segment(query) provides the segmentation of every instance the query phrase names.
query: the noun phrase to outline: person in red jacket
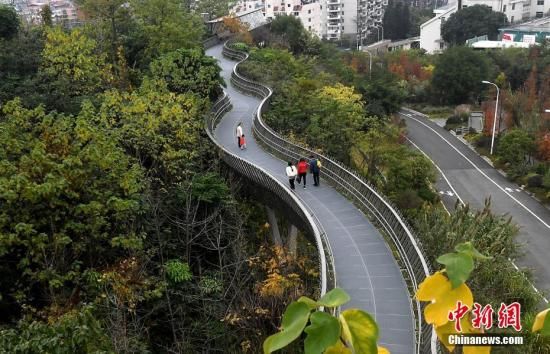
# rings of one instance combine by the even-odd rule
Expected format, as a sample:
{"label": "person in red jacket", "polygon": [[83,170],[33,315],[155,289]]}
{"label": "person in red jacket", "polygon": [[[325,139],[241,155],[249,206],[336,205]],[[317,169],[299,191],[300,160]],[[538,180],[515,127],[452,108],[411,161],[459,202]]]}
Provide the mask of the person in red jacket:
{"label": "person in red jacket", "polygon": [[304,184],[303,182],[303,187],[305,190],[306,186],[306,179],[308,168],[308,164],[304,158],[301,158],[298,163],[297,165],[298,175],[298,179],[297,177],[298,184],[300,184],[303,177]]}

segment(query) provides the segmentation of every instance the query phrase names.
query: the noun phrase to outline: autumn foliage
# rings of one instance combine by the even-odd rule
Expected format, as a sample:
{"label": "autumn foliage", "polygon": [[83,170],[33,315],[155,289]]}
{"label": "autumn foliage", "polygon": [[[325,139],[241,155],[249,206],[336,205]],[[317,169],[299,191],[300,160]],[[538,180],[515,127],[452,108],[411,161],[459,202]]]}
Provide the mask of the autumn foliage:
{"label": "autumn foliage", "polygon": [[250,45],[254,42],[249,31],[249,26],[241,21],[236,17],[227,16],[223,18],[223,23],[225,27],[228,31],[236,36],[238,40],[247,44]]}
{"label": "autumn foliage", "polygon": [[421,81],[425,81],[430,79],[432,74],[432,68],[429,66],[423,66],[418,57],[413,56],[404,51],[400,52],[398,57],[391,57],[388,63],[388,70],[396,75],[402,79],[407,81],[416,80]]}

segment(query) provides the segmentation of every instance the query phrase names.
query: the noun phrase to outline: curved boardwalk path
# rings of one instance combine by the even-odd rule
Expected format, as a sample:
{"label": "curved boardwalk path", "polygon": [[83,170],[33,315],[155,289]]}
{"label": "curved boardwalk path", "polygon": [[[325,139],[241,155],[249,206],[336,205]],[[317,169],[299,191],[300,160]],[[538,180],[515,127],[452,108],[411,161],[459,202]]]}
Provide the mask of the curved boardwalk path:
{"label": "curved boardwalk path", "polygon": [[[321,180],[321,187],[312,187],[312,178],[309,174],[307,190],[298,185],[295,192],[309,207],[320,221],[327,234],[333,253],[338,285],[346,290],[351,295],[351,302],[342,307],[351,307],[360,308],[374,315],[380,328],[379,344],[388,348],[392,354],[414,353],[413,321],[411,303],[405,282],[391,251],[379,232],[353,204]],[[207,54],[218,59],[222,70],[222,75],[228,84],[227,91],[234,108],[224,116],[218,125],[215,132],[216,139],[227,148],[253,164],[260,166],[282,182],[288,184],[285,172],[286,163],[265,152],[255,141],[251,131],[253,115],[261,101],[255,97],[245,95],[230,85],[231,72],[236,63],[222,56],[222,44],[206,50]],[[234,132],[239,121],[243,122],[247,145],[247,149],[242,152],[238,149]]]}

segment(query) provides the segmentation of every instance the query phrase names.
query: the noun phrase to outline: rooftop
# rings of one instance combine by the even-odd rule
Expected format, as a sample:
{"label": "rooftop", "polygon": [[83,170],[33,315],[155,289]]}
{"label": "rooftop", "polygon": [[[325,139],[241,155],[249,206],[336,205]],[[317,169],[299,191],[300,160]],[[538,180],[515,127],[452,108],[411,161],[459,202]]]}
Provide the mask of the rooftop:
{"label": "rooftop", "polygon": [[499,31],[511,31],[534,32],[550,32],[550,16],[546,16],[548,17],[538,18],[530,21],[515,25],[509,26],[504,28],[500,28]]}

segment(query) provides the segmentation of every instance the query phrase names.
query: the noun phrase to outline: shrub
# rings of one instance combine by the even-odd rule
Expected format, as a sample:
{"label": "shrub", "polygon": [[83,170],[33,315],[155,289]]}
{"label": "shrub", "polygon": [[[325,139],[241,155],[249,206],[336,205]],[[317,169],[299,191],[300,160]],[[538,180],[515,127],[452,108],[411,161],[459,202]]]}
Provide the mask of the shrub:
{"label": "shrub", "polygon": [[538,188],[543,186],[543,176],[539,174],[529,174],[527,177],[527,183],[528,187]]}
{"label": "shrub", "polygon": [[229,46],[233,49],[245,52],[249,52],[249,46],[245,43],[241,42],[237,42],[232,44]]}

